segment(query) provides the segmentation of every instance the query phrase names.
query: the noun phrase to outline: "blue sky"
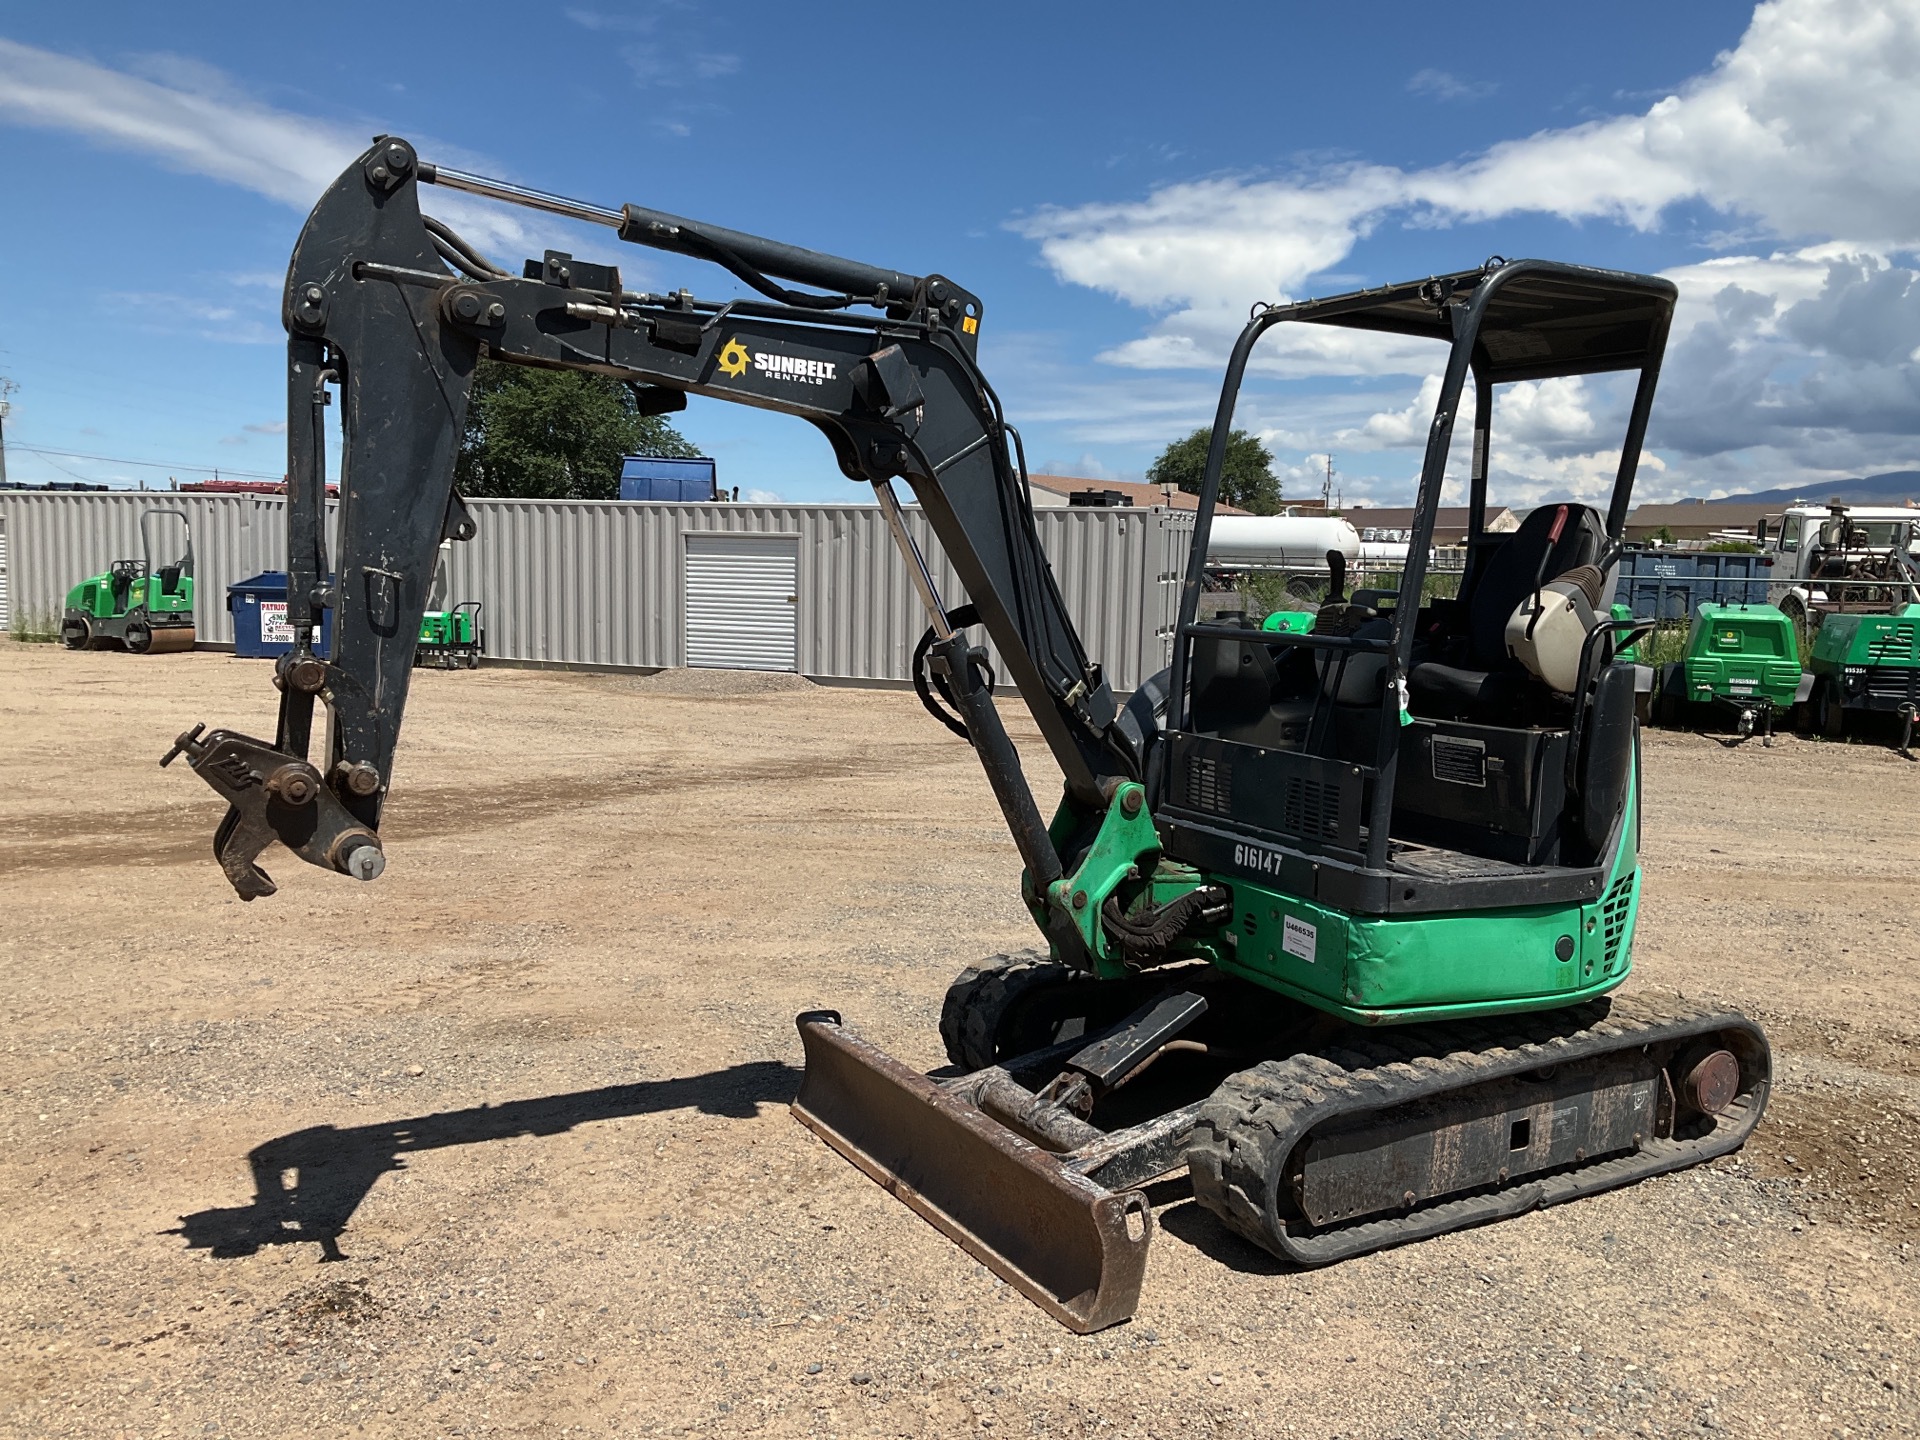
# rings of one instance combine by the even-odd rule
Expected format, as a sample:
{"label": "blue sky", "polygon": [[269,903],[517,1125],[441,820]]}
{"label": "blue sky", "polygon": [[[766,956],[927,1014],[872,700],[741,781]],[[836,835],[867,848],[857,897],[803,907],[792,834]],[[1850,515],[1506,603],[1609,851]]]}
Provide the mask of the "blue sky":
{"label": "blue sky", "polygon": [[[137,481],[283,471],[280,285],[290,245],[313,197],[376,130],[408,136],[426,157],[610,205],[633,201],[918,273],[938,269],[984,296],[982,357],[1039,470],[1136,479],[1163,444],[1210,419],[1225,350],[1249,305],[1534,254],[1673,275],[1684,299],[1639,490],[1644,499],[1719,493],[1920,465],[1920,293],[1912,267],[1919,238],[1920,0],[1566,6],[999,4],[916,8],[674,0],[544,7],[473,2],[457,8],[338,4],[316,13],[252,5],[15,7],[0,23],[0,373],[18,384],[7,429],[12,478]],[[1314,493],[1328,452],[1347,499],[1402,500],[1417,463],[1437,356],[1379,345],[1267,351],[1241,417],[1268,439],[1292,493]],[[1621,428],[1618,387],[1572,381],[1518,388],[1500,400],[1498,484],[1511,503],[1595,492]],[[804,500],[860,499],[807,426],[698,400],[678,421],[741,490]],[[621,245],[608,233],[428,191],[430,205],[507,263],[550,246],[620,263],[629,280],[723,299],[739,289],[723,271]]]}

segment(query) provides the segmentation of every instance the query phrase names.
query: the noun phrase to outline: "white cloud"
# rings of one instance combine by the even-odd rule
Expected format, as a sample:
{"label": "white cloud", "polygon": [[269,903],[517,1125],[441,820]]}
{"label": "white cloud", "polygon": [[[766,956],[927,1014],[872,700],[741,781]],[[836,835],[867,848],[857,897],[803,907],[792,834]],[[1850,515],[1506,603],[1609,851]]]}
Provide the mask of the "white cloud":
{"label": "white cloud", "polygon": [[1444,101],[1475,100],[1488,97],[1498,90],[1498,83],[1467,80],[1441,69],[1425,68],[1415,73],[1406,84],[1407,92]]}
{"label": "white cloud", "polygon": [[[173,55],[138,56],[126,70],[0,38],[0,121],[79,134],[103,146],[147,155],[172,169],[235,185],[303,212],[310,208],[381,127],[371,120],[357,126],[278,109],[249,96],[224,73],[201,62]],[[460,227],[475,243],[525,250],[532,234],[512,211],[450,191],[425,190],[426,208]],[[483,161],[441,145],[427,156],[468,168],[487,168]]]}
{"label": "white cloud", "polygon": [[366,147],[367,137],[345,127],[277,110],[239,94],[217,70],[175,57],[150,57],[143,67],[159,78],[150,79],[0,38],[0,115],[18,123],[81,133],[105,145],[149,154],[173,168],[233,183],[296,207],[307,208],[353,157]]}
{"label": "white cloud", "polygon": [[1887,249],[1920,240],[1920,185],[1910,156],[1920,125],[1920,0],[1777,0],[1758,8],[1741,43],[1704,74],[1644,112],[1510,140],[1466,161],[1419,170],[1356,163],[1274,179],[1226,177],[1169,185],[1136,202],[1045,209],[1017,223],[1058,276],[1161,314],[1150,335],[1108,357],[1120,364],[1213,366],[1252,302],[1292,296],[1312,276],[1338,265],[1379,225],[1485,221],[1528,212],[1651,228],[1678,201],[1699,201],[1784,237],[1841,236]]}
{"label": "white cloud", "polygon": [[[1775,0],[1757,7],[1742,38],[1699,76],[1636,112],[1509,140],[1456,162],[1419,169],[1350,162],[1276,175],[1226,175],[1168,185],[1137,201],[1045,209],[1016,222],[1060,279],[1109,293],[1151,315],[1144,332],[1097,357],[1124,369],[1218,371],[1252,304],[1330,288],[1328,277],[1380,230],[1441,228],[1532,214],[1653,232],[1677,205],[1704,207],[1727,218],[1706,247],[1741,250],[1669,269],[1682,294],[1637,494],[1710,494],[1920,464],[1920,175],[1910,156],[1920,120],[1920,0]],[[1250,384],[1239,411],[1283,448],[1401,455],[1378,485],[1403,501],[1436,397],[1437,346],[1292,324],[1268,333],[1250,370],[1267,378],[1428,376],[1417,395],[1328,391],[1288,401]],[[1581,494],[1610,480],[1628,396],[1617,378],[1504,387],[1495,424],[1496,474],[1529,494]],[[1433,70],[1414,77],[1408,89],[1437,99],[1458,98],[1459,77]]]}

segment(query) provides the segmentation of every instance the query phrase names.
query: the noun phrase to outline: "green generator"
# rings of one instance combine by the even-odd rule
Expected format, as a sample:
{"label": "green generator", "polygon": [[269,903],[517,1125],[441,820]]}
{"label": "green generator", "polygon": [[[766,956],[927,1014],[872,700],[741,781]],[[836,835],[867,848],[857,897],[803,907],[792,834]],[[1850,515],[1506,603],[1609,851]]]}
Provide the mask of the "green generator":
{"label": "green generator", "polygon": [[[1619,648],[1615,654],[1615,659],[1636,665],[1641,663],[1640,641],[1636,640]],[[1635,619],[1630,605],[1615,602],[1610,607],[1610,618],[1624,626]]]}
{"label": "green generator", "polygon": [[1682,725],[1692,715],[1711,708],[1732,725],[1738,742],[1759,731],[1769,745],[1777,714],[1789,711],[1802,696],[1803,680],[1796,629],[1790,616],[1771,604],[1702,604],[1695,611],[1684,659],[1667,666],[1661,674],[1654,720],[1667,727]]}
{"label": "green generator", "polygon": [[[105,572],[87,577],[68,591],[62,620],[61,639],[67,649],[78,650],[116,643],[135,655],[191,650],[195,641],[192,527],[185,513],[171,510],[148,510],[139,517],[142,558],[115,560]],[[178,521],[184,544],[178,560],[154,567],[154,537],[149,523],[163,517]]]}
{"label": "green generator", "polygon": [[1836,613],[1827,615],[1816,633],[1812,649],[1813,690],[1808,715],[1828,737],[1838,738],[1845,733],[1851,716],[1875,713],[1891,714],[1900,722],[1899,752],[1909,757],[1916,712],[1920,707],[1920,604],[1909,602],[1886,614]]}
{"label": "green generator", "polygon": [[443,669],[476,668],[483,649],[484,633],[479,623],[480,603],[470,600],[445,611],[428,611],[423,616],[415,653],[415,665]]}

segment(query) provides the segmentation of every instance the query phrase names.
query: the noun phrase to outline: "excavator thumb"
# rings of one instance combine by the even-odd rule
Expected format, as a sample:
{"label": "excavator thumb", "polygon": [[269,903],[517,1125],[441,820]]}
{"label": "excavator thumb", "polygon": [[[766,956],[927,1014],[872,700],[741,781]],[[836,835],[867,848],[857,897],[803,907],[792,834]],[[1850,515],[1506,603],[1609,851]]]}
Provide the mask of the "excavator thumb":
{"label": "excavator thumb", "polygon": [[1111,1191],[1072,1167],[1065,1157],[1027,1139],[982,1109],[983,1087],[1007,1084],[1002,1071],[987,1071],[943,1084],[922,1075],[852,1033],[832,1011],[813,1011],[797,1017],[807,1068],[792,1113],[847,1159],[1057,1320],[1080,1334],[1097,1331],[1131,1318],[1139,1300],[1152,1224],[1147,1198],[1138,1190]]}

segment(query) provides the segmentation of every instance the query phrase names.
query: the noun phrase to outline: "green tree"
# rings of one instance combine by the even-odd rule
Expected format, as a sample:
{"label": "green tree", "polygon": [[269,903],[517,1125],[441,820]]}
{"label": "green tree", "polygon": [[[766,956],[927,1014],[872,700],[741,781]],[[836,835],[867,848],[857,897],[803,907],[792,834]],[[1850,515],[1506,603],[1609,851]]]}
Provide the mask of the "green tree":
{"label": "green tree", "polygon": [[[1280,485],[1272,470],[1272,456],[1260,439],[1238,428],[1229,433],[1220,487],[1219,500],[1257,514],[1274,514],[1282,501]],[[1145,472],[1149,484],[1171,485],[1194,495],[1200,491],[1212,435],[1210,427],[1204,427],[1169,445]]]}
{"label": "green tree", "polygon": [[622,456],[633,454],[682,457],[699,453],[664,418],[639,414],[629,388],[613,379],[581,372],[546,370],[482,359],[475,377],[455,477],[464,494],[481,497],[616,499]]}

